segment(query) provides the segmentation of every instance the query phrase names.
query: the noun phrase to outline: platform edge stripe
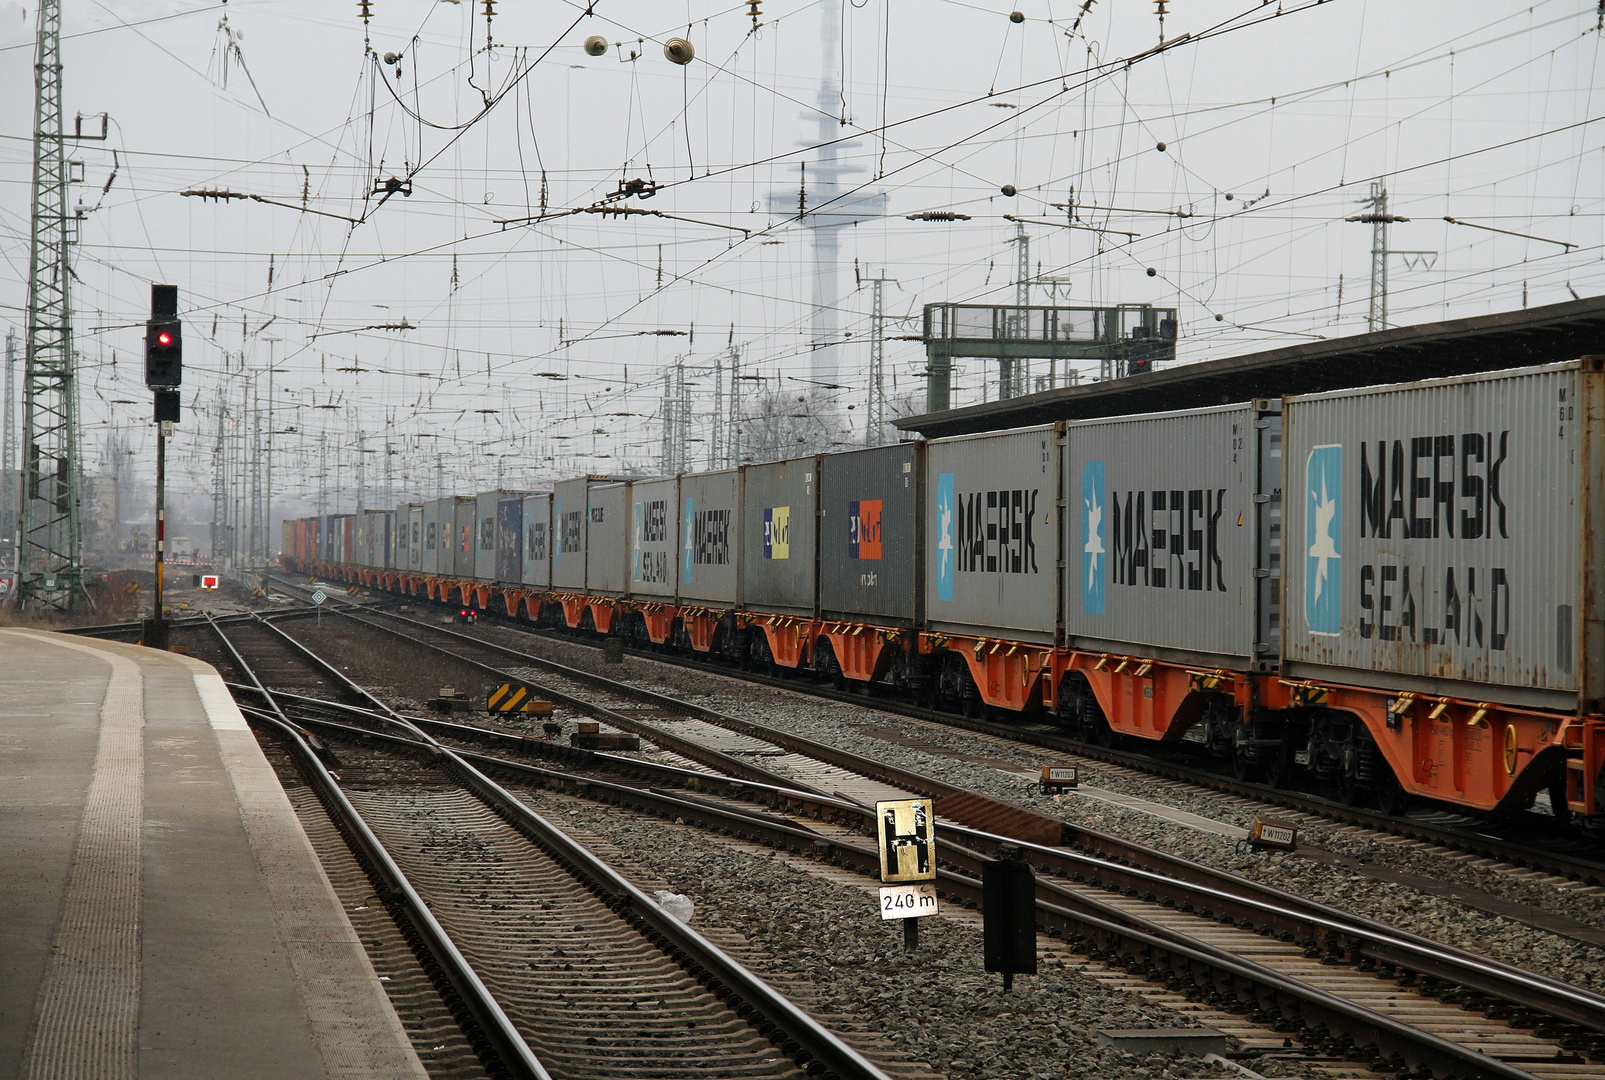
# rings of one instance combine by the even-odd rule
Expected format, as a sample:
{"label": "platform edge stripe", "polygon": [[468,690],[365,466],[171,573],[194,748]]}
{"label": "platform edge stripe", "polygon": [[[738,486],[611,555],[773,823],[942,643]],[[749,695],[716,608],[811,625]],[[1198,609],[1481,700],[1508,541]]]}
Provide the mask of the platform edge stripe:
{"label": "platform edge stripe", "polygon": [[249,727],[243,715],[214,668],[208,666],[203,669],[196,669],[191,672],[200,701],[212,728],[217,731],[248,731]]}
{"label": "platform edge stripe", "polygon": [[138,1028],[141,976],[141,912],[144,763],[143,754],[143,675],[137,663],[118,653],[61,640],[54,635],[12,631],[61,648],[90,655],[107,662],[112,670],[102,703],[99,742],[53,946],[39,992],[22,1075],[30,1080],[69,1078],[133,1079],[138,1073]]}

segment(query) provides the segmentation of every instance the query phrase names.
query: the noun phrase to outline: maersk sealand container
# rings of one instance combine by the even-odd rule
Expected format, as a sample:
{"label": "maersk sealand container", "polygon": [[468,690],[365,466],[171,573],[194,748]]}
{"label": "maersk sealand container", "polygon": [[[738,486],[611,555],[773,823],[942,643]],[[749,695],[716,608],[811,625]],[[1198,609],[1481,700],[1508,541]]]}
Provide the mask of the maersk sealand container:
{"label": "maersk sealand container", "polygon": [[502,580],[515,584],[518,580],[517,573],[505,579],[498,576],[498,506],[504,500],[521,498],[522,492],[506,489],[500,489],[477,495],[476,530],[474,567],[472,575],[475,579],[488,582]]}
{"label": "maersk sealand container", "polygon": [[743,466],[741,599],[747,610],[813,616],[816,612],[818,477],[820,456]]}
{"label": "maersk sealand container", "polygon": [[1281,434],[1280,401],[1262,400],[1237,405],[1075,422],[1066,425],[1064,446],[1065,540],[1064,643],[1067,647],[1222,668],[1267,671],[1276,665],[1279,641]]}
{"label": "maersk sealand container", "polygon": [[707,604],[732,608],[738,601],[740,534],[740,474],[736,469],[717,472],[681,475],[679,495],[680,508],[679,595],[681,604]]}
{"label": "maersk sealand container", "polygon": [[819,477],[819,581],[821,612],[824,618],[902,626],[916,626],[923,604],[919,541],[924,442],[911,442],[824,456]]}
{"label": "maersk sealand container", "polygon": [[522,580],[523,556],[523,505],[524,497],[522,493],[504,493],[497,504],[495,530],[495,576],[497,581],[506,584],[519,584]]}
{"label": "maersk sealand container", "polygon": [[450,570],[446,566],[446,555],[442,555],[442,573],[450,572],[457,579],[468,580],[474,577],[476,552],[478,503],[474,496],[456,496],[451,500],[453,525],[450,552]]}
{"label": "maersk sealand container", "polygon": [[523,566],[521,578],[522,584],[541,589],[549,588],[551,583],[551,512],[552,496],[548,493],[527,496],[522,500],[523,540]]}
{"label": "maersk sealand container", "polygon": [[927,444],[925,597],[928,626],[936,630],[1044,644],[1055,642],[1060,588],[1056,567],[1060,530],[1058,518],[1060,426],[1048,425],[999,433],[936,439]]}
{"label": "maersk sealand container", "polygon": [[586,539],[585,543],[586,589],[587,593],[622,597],[627,589],[629,577],[629,519],[631,481],[612,483],[592,483],[587,491]]}
{"label": "maersk sealand container", "polygon": [[555,534],[552,552],[551,586],[555,591],[582,592],[586,584],[586,537],[588,514],[588,489],[591,482],[589,477],[581,477],[557,482],[552,498],[552,528]]}
{"label": "maersk sealand container", "polygon": [[1605,357],[1591,356],[1574,362],[1288,398],[1285,404],[1287,520],[1283,676],[1572,711],[1605,708]]}
{"label": "maersk sealand container", "polygon": [[629,591],[633,597],[671,600],[675,597],[679,543],[679,519],[678,479],[671,477],[652,481],[634,481],[631,488],[630,559]]}

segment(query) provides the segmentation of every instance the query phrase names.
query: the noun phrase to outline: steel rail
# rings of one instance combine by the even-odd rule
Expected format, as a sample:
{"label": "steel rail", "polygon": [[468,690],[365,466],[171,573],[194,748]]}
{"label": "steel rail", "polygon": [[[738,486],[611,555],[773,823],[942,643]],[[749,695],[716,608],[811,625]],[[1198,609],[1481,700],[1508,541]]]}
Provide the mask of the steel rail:
{"label": "steel rail", "polygon": [[[267,724],[289,749],[339,830],[382,884],[381,898],[394,916],[412,928],[442,977],[448,982],[472,1018],[486,1044],[475,1049],[489,1050],[513,1076],[535,1080],[553,1080],[517,1029],[383,845],[353,805],[292,720],[283,711],[215,622],[212,627],[241,671],[248,674],[277,716],[252,710],[259,722]],[[465,1032],[473,1044],[472,1032]]]}
{"label": "steel rail", "polygon": [[[1101,881],[1118,882],[1120,887],[1164,896],[1186,909],[1216,911],[1237,921],[1248,919],[1272,933],[1285,934],[1332,957],[1383,964],[1442,981],[1605,1034],[1605,998],[1567,983],[1441,943],[1117,837],[1062,821],[1063,843],[1108,856],[1099,858],[944,822],[940,827],[989,851],[1009,843],[1029,852],[1037,866],[1068,877],[1097,875]],[[684,712],[866,776],[935,797],[968,793],[955,785],[675,698],[547,660],[536,666],[614,693],[628,695],[668,711]],[[541,660],[511,648],[397,616],[390,617],[520,660]],[[759,781],[778,789],[802,787],[782,777],[779,783]],[[394,630],[348,614],[353,621],[394,634]],[[451,651],[411,638],[415,643],[454,655]]]}
{"label": "steel rail", "polygon": [[[1313,985],[1050,881],[1038,880],[1037,916],[1046,928],[1068,938],[1078,950],[1111,955],[1128,966],[1143,967],[1171,982],[1192,980],[1201,992],[1206,984],[1215,995],[1252,1007],[1262,1023],[1280,1021],[1279,1030],[1296,1031],[1305,1042],[1321,1042],[1320,1026],[1346,1035],[1345,1051],[1364,1051],[1371,1065],[1398,1068],[1398,1062],[1469,1077],[1527,1080],[1528,1072],[1345,999]],[[616,805],[629,805],[643,811],[820,858],[872,876],[879,863],[878,851],[869,845],[825,837],[789,823],[652,789],[644,789],[468,751],[458,752],[479,767]],[[937,881],[945,897],[971,908],[982,905],[981,868],[989,859],[979,852],[950,842],[941,847]],[[321,719],[307,721],[347,738],[391,741],[416,753],[417,747],[391,735]],[[840,811],[862,817],[861,808],[842,800],[822,799]]]}
{"label": "steel rail", "polygon": [[[827,1078],[842,1080],[890,1080],[885,1073],[769,985],[696,931],[668,914],[658,903],[569,836],[530,809],[468,761],[460,752],[445,746],[367,692],[300,643],[279,631],[280,635],[318,665],[338,685],[343,685],[372,703],[398,727],[416,734],[422,743],[396,735],[387,736],[424,753],[494,811],[569,870],[612,909],[775,1044],[800,1067],[811,1071],[816,1064]],[[274,694],[257,684],[258,692],[271,699]]]}
{"label": "steel rail", "polygon": [[[922,707],[888,697],[856,694],[796,680],[779,679],[687,657],[644,653],[631,649],[631,653],[644,660],[690,670],[708,672],[785,691],[873,709],[1113,764],[1326,818],[1537,869],[1591,885],[1605,884],[1605,861],[1537,848],[1488,834],[1350,806],[1317,796],[1229,777],[1198,767],[1141,753],[1097,746],[1064,736]],[[521,632],[599,651],[599,645],[573,637],[552,635],[514,619],[503,619],[493,614],[496,624],[515,627]],[[359,605],[349,605],[387,618],[416,623],[392,612]],[[540,666],[540,658],[529,657],[532,666]],[[544,661],[558,668],[568,667],[553,661]]]}

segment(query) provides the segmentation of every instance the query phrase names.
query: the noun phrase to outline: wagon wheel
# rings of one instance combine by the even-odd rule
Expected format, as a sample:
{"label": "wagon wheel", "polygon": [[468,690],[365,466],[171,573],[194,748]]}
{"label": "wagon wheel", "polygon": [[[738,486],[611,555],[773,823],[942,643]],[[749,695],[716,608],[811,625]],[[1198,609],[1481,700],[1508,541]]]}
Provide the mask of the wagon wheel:
{"label": "wagon wheel", "polygon": [[1376,786],[1376,804],[1383,813],[1396,816],[1404,813],[1409,807],[1411,798],[1390,768],[1378,780]]}

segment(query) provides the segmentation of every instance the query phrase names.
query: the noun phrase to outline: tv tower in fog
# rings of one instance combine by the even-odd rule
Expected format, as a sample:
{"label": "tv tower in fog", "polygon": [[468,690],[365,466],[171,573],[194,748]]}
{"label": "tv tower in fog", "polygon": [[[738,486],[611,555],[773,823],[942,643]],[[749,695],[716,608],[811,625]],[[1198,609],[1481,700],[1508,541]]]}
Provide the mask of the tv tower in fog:
{"label": "tv tower in fog", "polygon": [[841,64],[841,10],[838,4],[820,4],[822,59],[816,111],[801,114],[804,121],[813,128],[812,137],[802,145],[815,147],[812,156],[801,165],[797,189],[770,194],[771,211],[796,216],[810,233],[813,261],[810,378],[818,383],[836,383],[838,375],[840,276],[840,230],[883,214],[887,200],[885,193],[856,190],[842,178],[868,170],[863,166],[844,163],[838,156],[852,145],[841,140],[845,127]]}

